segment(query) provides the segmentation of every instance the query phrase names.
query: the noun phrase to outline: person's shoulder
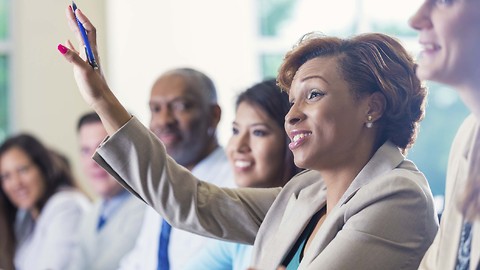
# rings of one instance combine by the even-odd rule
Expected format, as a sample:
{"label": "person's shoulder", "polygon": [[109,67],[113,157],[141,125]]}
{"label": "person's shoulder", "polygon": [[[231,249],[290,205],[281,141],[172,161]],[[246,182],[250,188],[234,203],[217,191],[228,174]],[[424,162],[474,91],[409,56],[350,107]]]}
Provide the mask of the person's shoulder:
{"label": "person's shoulder", "polygon": [[473,114],[470,114],[462,123],[459,128],[456,134],[452,144],[452,151],[458,151],[455,149],[464,149],[466,144],[467,144],[473,140],[473,137],[475,132],[478,128],[478,123],[476,119]]}
{"label": "person's shoulder", "polygon": [[314,170],[307,170],[302,171],[295,175],[292,179],[288,181],[286,185],[282,188],[277,200],[281,200],[281,198],[290,197],[293,193],[297,197],[301,196],[312,197],[317,197],[320,190],[325,190],[326,186],[319,172]]}
{"label": "person's shoulder", "polygon": [[308,186],[315,185],[323,186],[324,184],[321,177],[320,172],[313,170],[312,170],[307,169],[300,172],[293,176],[291,180],[285,185],[284,190],[285,188],[287,189],[295,187],[298,188],[304,188]]}
{"label": "person's shoulder", "polygon": [[75,189],[61,189],[51,196],[48,200],[42,212],[44,211],[46,212],[50,210],[55,211],[63,209],[68,210],[72,210],[74,209],[83,212],[88,210],[91,208],[91,204],[87,197],[81,192]]}
{"label": "person's shoulder", "polygon": [[54,194],[52,196],[48,201],[48,202],[69,203],[69,202],[81,204],[90,204],[89,200],[85,194],[73,188],[64,188],[66,189],[61,189],[59,190]]}

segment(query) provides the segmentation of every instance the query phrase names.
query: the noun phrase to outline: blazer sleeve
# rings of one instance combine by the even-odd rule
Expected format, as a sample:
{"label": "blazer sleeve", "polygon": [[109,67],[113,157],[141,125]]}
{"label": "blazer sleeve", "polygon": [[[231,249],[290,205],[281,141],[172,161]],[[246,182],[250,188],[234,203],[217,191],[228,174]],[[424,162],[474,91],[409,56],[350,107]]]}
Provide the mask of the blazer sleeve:
{"label": "blazer sleeve", "polygon": [[186,169],[175,162],[172,158],[167,155],[163,143],[134,117],[101,145],[94,156],[95,160],[121,183],[128,190],[151,206],[173,226],[188,231],[205,236],[245,243],[252,244],[261,223],[271,205],[280,191],[280,188],[264,189],[243,188],[239,189],[220,188],[196,178]]}

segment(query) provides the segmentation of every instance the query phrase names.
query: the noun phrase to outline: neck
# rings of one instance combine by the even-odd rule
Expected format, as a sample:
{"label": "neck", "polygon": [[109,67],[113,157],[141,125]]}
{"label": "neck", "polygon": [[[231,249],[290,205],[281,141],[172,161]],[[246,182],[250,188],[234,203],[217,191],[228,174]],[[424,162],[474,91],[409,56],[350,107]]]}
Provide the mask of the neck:
{"label": "neck", "polygon": [[327,187],[327,215],[334,208],[348,188],[360,170],[356,171],[357,172],[352,171],[330,172],[320,172],[325,183]]}
{"label": "neck", "polygon": [[350,152],[355,154],[354,155],[350,155],[345,162],[336,167],[326,168],[318,170],[320,173],[327,187],[327,215],[334,208],[351,184],[355,178],[369,161],[375,153],[375,149],[373,147],[373,141],[370,141],[366,144],[364,144]]}
{"label": "neck", "polygon": [[462,80],[462,82],[457,84],[449,85],[456,90],[460,96],[460,97],[466,106],[474,115],[477,120],[480,120],[480,70],[478,76],[469,76],[468,80]]}

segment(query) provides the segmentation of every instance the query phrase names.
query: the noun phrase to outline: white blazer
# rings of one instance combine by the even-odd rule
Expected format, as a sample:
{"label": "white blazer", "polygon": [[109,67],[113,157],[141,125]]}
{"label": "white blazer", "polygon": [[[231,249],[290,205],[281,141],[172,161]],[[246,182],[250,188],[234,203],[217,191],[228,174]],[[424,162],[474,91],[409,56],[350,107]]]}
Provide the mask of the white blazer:
{"label": "white blazer", "polygon": [[[433,243],[423,259],[419,269],[428,270],[454,269],[456,263],[457,255],[463,223],[463,216],[457,206],[458,196],[464,192],[464,187],[467,180],[469,166],[480,166],[479,164],[470,164],[470,153],[473,151],[480,151],[480,149],[474,149],[473,143],[475,139],[480,140],[479,126],[472,114],[464,122],[460,128],[454,140],[450,155],[447,173],[445,209],[442,218],[440,228]],[[480,220],[477,219],[472,226],[473,238],[471,246],[470,269],[473,270],[478,269],[480,258]]]}

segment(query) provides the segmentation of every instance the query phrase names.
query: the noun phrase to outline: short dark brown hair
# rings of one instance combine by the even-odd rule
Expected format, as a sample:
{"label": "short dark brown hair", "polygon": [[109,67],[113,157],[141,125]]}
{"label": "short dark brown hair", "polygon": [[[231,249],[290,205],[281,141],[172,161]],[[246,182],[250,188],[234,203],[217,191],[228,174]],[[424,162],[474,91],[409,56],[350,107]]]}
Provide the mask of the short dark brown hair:
{"label": "short dark brown hair", "polygon": [[277,82],[284,91],[289,91],[294,77],[298,69],[309,60],[319,57],[337,57],[339,72],[348,83],[353,94],[358,98],[376,92],[382,93],[386,101],[385,111],[382,116],[377,122],[380,126],[378,137],[378,141],[382,143],[389,140],[403,151],[410,147],[415,141],[419,123],[424,118],[425,102],[427,91],[415,74],[416,65],[409,54],[395,38],[379,33],[368,33],[344,39],[317,34],[307,34],[291,51],[287,53],[279,71]]}

